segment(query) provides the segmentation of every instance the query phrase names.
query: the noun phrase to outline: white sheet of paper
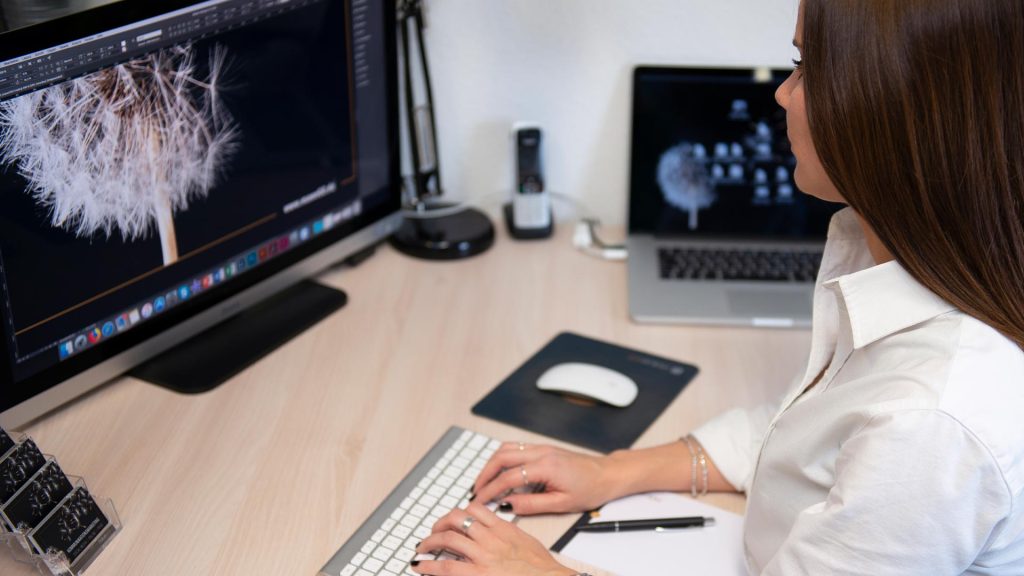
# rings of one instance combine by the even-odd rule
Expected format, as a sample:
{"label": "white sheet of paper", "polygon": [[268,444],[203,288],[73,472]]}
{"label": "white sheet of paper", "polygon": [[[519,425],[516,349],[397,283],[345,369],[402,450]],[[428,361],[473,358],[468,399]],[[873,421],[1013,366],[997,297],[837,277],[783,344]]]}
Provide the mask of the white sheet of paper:
{"label": "white sheet of paper", "polygon": [[743,517],[674,493],[650,493],[632,496],[608,503],[601,510],[600,517],[591,521],[601,521],[692,516],[714,517],[716,526],[703,528],[689,528],[664,532],[642,531],[611,533],[578,533],[560,553],[564,555],[622,576],[649,576],[653,574],[705,574],[719,576],[747,576],[742,545]]}

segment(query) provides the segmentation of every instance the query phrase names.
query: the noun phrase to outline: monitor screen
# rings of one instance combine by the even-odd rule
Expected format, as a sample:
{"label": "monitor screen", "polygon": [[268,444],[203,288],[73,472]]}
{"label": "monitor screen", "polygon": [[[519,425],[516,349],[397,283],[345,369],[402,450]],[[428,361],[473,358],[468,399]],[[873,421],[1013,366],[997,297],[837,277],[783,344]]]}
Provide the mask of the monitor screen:
{"label": "monitor screen", "polygon": [[775,92],[790,71],[759,69],[713,69],[658,67],[638,67],[634,73],[632,153],[630,191],[630,231],[672,237],[815,240],[824,239],[831,215],[840,207],[800,193],[792,177],[797,162],[791,153],[787,133],[785,112],[775,100]]}
{"label": "monitor screen", "polygon": [[399,209],[393,3],[364,0],[210,0],[206,2],[128,0],[0,36],[0,311],[3,351],[0,355],[0,414],[182,324],[341,243],[350,251],[365,247],[343,242],[360,235],[362,245],[380,239]]}

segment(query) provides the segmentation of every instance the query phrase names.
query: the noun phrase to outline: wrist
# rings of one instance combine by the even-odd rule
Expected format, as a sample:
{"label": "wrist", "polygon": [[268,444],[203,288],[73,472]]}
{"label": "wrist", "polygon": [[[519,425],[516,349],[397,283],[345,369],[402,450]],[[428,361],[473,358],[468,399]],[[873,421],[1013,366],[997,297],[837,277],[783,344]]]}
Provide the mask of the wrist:
{"label": "wrist", "polygon": [[638,466],[635,451],[628,450],[616,450],[604,457],[605,462],[603,483],[605,502],[624,497],[639,492],[636,485],[639,480]]}
{"label": "wrist", "polygon": [[615,451],[607,457],[613,480],[608,483],[614,490],[611,499],[638,493],[657,491],[680,491],[689,489],[690,457],[685,444],[681,441],[650,448]]}

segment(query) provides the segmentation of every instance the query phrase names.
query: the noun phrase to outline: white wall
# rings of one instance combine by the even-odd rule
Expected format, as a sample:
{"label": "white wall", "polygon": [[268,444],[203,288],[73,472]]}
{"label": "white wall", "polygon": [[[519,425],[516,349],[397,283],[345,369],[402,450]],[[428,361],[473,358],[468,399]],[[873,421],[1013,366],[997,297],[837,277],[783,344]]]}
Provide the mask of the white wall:
{"label": "white wall", "polygon": [[[629,143],[630,74],[633,64],[744,65],[790,66],[796,50],[790,46],[799,0],[425,0],[427,26],[426,39],[433,77],[442,173],[447,196],[484,205],[491,211],[511,187],[509,128],[514,120],[537,120],[545,131],[545,157],[548,188],[575,197],[592,214],[609,224],[624,224],[626,215]],[[571,209],[559,209],[559,218],[572,217]]]}

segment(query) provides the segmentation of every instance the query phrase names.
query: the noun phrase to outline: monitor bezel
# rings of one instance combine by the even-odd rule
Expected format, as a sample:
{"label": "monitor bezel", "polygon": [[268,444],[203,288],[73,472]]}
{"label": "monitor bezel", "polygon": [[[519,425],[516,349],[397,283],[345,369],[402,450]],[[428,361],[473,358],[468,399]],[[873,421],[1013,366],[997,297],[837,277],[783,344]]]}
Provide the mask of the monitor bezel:
{"label": "monitor bezel", "polygon": [[[396,22],[396,9],[394,3],[384,2],[384,40],[385,44],[389,181],[390,194],[385,202],[367,209],[359,216],[211,291],[200,295],[112,340],[50,367],[17,383],[17,390],[34,390],[14,397],[14,377],[10,357],[6,350],[0,356],[0,385],[5,391],[0,400],[0,425],[9,428],[19,427],[103,384],[179,343],[204,331],[292,285],[389,236],[401,222],[401,180],[400,176]],[[122,0],[117,2],[27,27],[0,34],[0,62],[202,3],[208,0]]]}

